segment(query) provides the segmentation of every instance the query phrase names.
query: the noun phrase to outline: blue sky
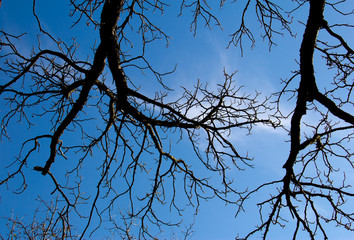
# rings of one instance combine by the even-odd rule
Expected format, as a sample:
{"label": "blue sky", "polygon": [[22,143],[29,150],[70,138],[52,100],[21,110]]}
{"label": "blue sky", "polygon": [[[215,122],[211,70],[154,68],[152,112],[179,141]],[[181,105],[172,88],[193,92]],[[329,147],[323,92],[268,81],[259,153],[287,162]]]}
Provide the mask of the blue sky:
{"label": "blue sky", "polygon": [[[223,79],[223,69],[230,73],[237,71],[235,76],[237,84],[245,86],[243,91],[253,93],[257,91],[261,92],[266,96],[281,89],[280,79],[289,77],[292,70],[296,70],[299,49],[303,28],[302,24],[294,24],[298,36],[294,38],[286,34],[275,38],[278,45],[269,50],[267,42],[258,37],[256,46],[251,50],[246,42],[243,57],[238,47],[227,48],[229,40],[238,20],[237,9],[227,5],[220,13],[223,31],[217,26],[213,26],[212,30],[199,25],[196,36],[190,31],[190,17],[187,11],[182,17],[177,17],[178,13],[175,9],[167,10],[160,21],[160,15],[153,17],[171,37],[169,46],[165,48],[163,43],[155,43],[148,49],[146,57],[156,69],[162,72],[171,70],[177,65],[176,73],[165,78],[167,86],[176,90],[169,95],[173,99],[177,99],[182,92],[181,86],[191,89],[199,79],[204,83],[208,82],[213,87]],[[252,135],[246,135],[247,132],[239,130],[233,131],[229,138],[242,153],[249,152],[250,156],[254,157],[254,168],[248,168],[244,171],[233,170],[232,174],[239,188],[255,187],[264,182],[281,179],[284,173],[282,166],[287,157],[289,148],[287,133],[283,130],[276,130],[262,126],[258,126],[253,130]],[[226,206],[221,201],[213,200],[203,203],[198,214],[195,218],[193,239],[209,240],[216,239],[234,239],[237,233],[241,234],[253,229],[258,219],[256,203],[263,200],[272,192],[276,191],[274,186],[257,193],[247,204],[247,211],[235,219],[235,206]],[[86,29],[80,27],[68,28],[73,22],[67,16],[69,10],[67,1],[37,1],[37,13],[41,20],[43,28],[50,33],[67,41],[71,41],[72,37],[77,37],[77,42],[80,43],[79,54],[84,60],[98,36],[98,31],[91,26]],[[34,163],[30,163],[26,172],[29,176],[28,189],[21,195],[15,195],[4,185],[0,186],[0,217],[13,213],[29,220],[32,213],[39,204],[33,199],[50,197],[50,190],[44,191],[42,189],[51,189],[50,183],[41,175],[31,170],[47,152],[44,145]],[[0,9],[0,27],[14,34],[25,32],[30,32],[19,45],[22,52],[29,54],[38,30],[35,19],[32,14],[32,2],[23,0],[16,1],[4,0]],[[9,131],[9,135],[14,137],[9,141],[4,138],[0,145],[0,151],[2,155],[0,165],[0,177],[6,176],[7,170],[3,167],[8,165],[10,157],[14,156],[19,148],[19,140],[24,139],[30,131],[25,124],[15,123]],[[127,74],[131,76],[135,84],[141,85],[141,92],[153,96],[158,84],[149,73],[142,75],[137,73],[135,69],[128,69]],[[354,235],[336,228],[329,232],[330,239],[348,239]],[[191,148],[183,142],[176,145],[176,152],[181,157],[189,158],[191,154]],[[286,239],[287,229],[276,229],[269,239]],[[307,6],[297,13],[302,21],[306,21],[307,13]],[[284,110],[291,111],[294,103],[290,101],[281,106]],[[44,39],[42,49],[52,47],[50,41]],[[66,166],[58,163],[53,166],[64,172]],[[98,232],[92,239],[103,239],[104,233]],[[87,186],[96,184],[90,179],[84,179]],[[192,215],[186,213],[187,224],[192,220]],[[174,234],[168,232],[162,237],[168,239]],[[0,115],[7,107],[1,104]],[[255,21],[253,25],[256,32],[259,27]],[[2,83],[5,79],[4,75],[0,75]],[[16,183],[9,184],[10,189]],[[39,124],[46,125],[45,121]],[[5,223],[0,220],[1,226]]]}

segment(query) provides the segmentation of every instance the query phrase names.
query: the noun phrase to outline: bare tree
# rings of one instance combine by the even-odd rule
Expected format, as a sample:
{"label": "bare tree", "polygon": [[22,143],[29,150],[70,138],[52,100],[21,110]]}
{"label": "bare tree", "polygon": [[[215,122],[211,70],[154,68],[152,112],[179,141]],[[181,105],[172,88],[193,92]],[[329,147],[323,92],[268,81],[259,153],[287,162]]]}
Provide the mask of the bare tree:
{"label": "bare tree", "polygon": [[[76,58],[76,44],[69,45],[45,30],[36,11],[36,1],[33,1],[33,12],[43,37],[55,44],[54,49],[42,49],[41,41],[28,57],[19,50],[19,42],[23,36],[2,31],[1,43],[3,51],[1,71],[7,76],[1,87],[1,93],[9,108],[2,118],[2,137],[8,138],[7,130],[18,120],[27,124],[32,130],[43,120],[51,123],[49,130],[42,126],[23,142],[20,154],[9,169],[7,177],[2,176],[1,185],[13,181],[22,181],[20,188],[14,191],[22,192],[26,190],[28,180],[24,168],[35,158],[40,157],[39,164],[32,168],[52,181],[55,190],[49,190],[58,197],[50,219],[52,229],[60,229],[61,238],[83,238],[104,226],[126,238],[156,238],[163,227],[179,225],[183,216],[184,205],[192,205],[197,213],[201,199],[218,198],[228,203],[236,204],[240,194],[232,187],[232,180],[226,174],[232,165],[240,167],[244,164],[249,165],[249,157],[238,153],[236,149],[227,139],[227,135],[232,128],[250,129],[257,123],[273,125],[272,121],[258,117],[267,110],[266,100],[260,102],[257,95],[241,94],[240,87],[235,86],[232,74],[226,74],[215,92],[198,82],[194,89],[184,89],[184,93],[175,101],[167,101],[169,89],[163,82],[164,73],[156,72],[145,57],[150,43],[161,39],[168,41],[168,36],[150,20],[152,11],[163,11],[166,4],[160,1],[75,1],[71,2],[74,25],[87,24],[99,29],[99,40],[92,57],[93,62]],[[140,93],[134,78],[125,74],[128,67],[140,71],[150,71],[165,91],[150,96]],[[199,164],[193,164],[194,159],[182,159],[174,149],[171,141],[179,141],[183,139],[189,140]],[[95,186],[94,194],[89,197],[83,185],[88,176]],[[141,52],[131,50],[132,44],[136,45],[136,38],[130,37],[132,32],[139,32]],[[196,16],[214,17],[198,3]],[[165,205],[175,219],[164,219],[160,216]],[[207,169],[213,177],[200,175],[200,167]],[[84,218],[85,223],[75,227],[71,221]],[[207,145],[198,145],[201,138],[207,138]],[[54,162],[56,166],[65,165],[64,171],[55,169]],[[13,220],[20,228],[27,229],[25,225]],[[120,218],[114,216],[118,210],[122,213]],[[116,207],[128,202],[128,207]]]}
{"label": "bare tree", "polygon": [[[100,32],[96,43],[92,42],[93,54],[83,59],[79,57],[77,43],[65,41],[46,30],[36,12],[36,1],[33,0],[33,13],[41,35],[30,54],[21,51],[21,41],[26,35],[2,30],[0,41],[2,51],[0,70],[2,74],[0,93],[6,106],[1,114],[1,137],[5,140],[10,138],[10,130],[19,120],[30,129],[16,159],[7,159],[9,166],[6,176],[1,176],[1,184],[20,194],[26,191],[30,167],[51,181],[53,189],[43,189],[43,194],[55,196],[52,203],[42,202],[47,211],[42,222],[36,217],[29,225],[11,216],[7,238],[11,239],[15,234],[34,239],[38,236],[66,239],[82,239],[104,228],[124,239],[158,238],[166,226],[180,226],[185,207],[192,206],[196,214],[203,199],[217,198],[229,204],[235,204],[242,212],[248,198],[261,191],[274,187],[279,192],[260,202],[260,224],[244,238],[248,239],[259,232],[265,240],[274,225],[285,226],[288,222],[295,221],[294,240],[300,232],[305,232],[313,239],[318,236],[327,239],[325,224],[331,222],[352,231],[353,215],[349,206],[354,194],[345,180],[353,169],[350,141],[353,135],[352,90],[353,51],[345,40],[344,28],[351,29],[350,19],[354,10],[343,9],[341,5],[348,6],[347,1],[299,0],[280,3],[268,0],[248,0],[243,5],[236,1],[231,1],[242,9],[239,23],[235,17],[236,31],[231,36],[230,45],[239,45],[243,54],[245,37],[253,46],[256,40],[255,31],[248,23],[250,17],[256,17],[262,28],[262,37],[268,41],[270,48],[276,44],[273,36],[288,33],[295,36],[292,25],[298,23],[293,14],[308,6],[309,13],[300,50],[299,67],[289,79],[284,81],[284,88],[274,95],[277,112],[268,118],[271,103],[257,94],[245,94],[234,82],[234,74],[225,73],[216,90],[212,90],[207,85],[197,82],[194,89],[186,89],[177,100],[171,100],[170,90],[163,77],[174,72],[161,73],[154,68],[146,56],[151,43],[162,40],[168,45],[169,37],[154,20],[156,12],[162,12],[172,4],[179,4],[180,15],[192,10],[191,30],[196,33],[199,21],[208,26],[221,25],[212,7],[216,2],[195,0],[170,3],[157,0],[105,1],[70,0],[72,26]],[[250,166],[250,156],[240,153],[226,137],[233,131],[244,129],[250,132],[256,123],[277,127],[279,119],[291,119],[289,131],[290,141],[289,155],[284,164],[285,173],[284,178],[267,183],[246,192],[235,188],[230,170]],[[161,87],[152,95],[144,94],[139,89],[135,71],[147,72],[144,82],[152,82],[152,75]],[[323,63],[314,56],[315,52],[322,55],[328,67],[328,73],[333,75],[333,80],[316,78],[314,60]],[[173,144],[179,141],[188,141],[195,154],[194,158],[182,158]],[[329,23],[324,15],[325,6],[331,13],[343,17],[343,23]],[[296,98],[294,110],[285,114],[280,105],[289,99]],[[324,201],[331,210],[331,215],[324,215],[318,208]],[[191,227],[182,232],[185,238],[190,237]],[[319,32],[326,32],[325,41],[318,38]],[[44,40],[50,42],[51,48],[42,48]],[[170,218],[164,218],[163,210],[170,210]],[[20,188],[12,188],[12,182],[20,183]],[[85,191],[94,184],[93,194]],[[313,116],[311,121],[304,120],[304,115]],[[75,219],[85,223],[75,226]],[[223,0],[217,3],[222,6],[228,2]]]}
{"label": "bare tree", "polygon": [[[299,68],[291,78],[283,81],[284,87],[280,92],[276,94],[279,114],[286,119],[291,118],[289,131],[290,139],[290,148],[289,155],[283,167],[286,172],[284,178],[277,181],[266,183],[247,193],[243,197],[243,202],[252,195],[271,186],[277,186],[277,193],[259,203],[260,221],[255,230],[246,235],[244,239],[248,239],[257,233],[261,233],[264,240],[268,237],[272,224],[283,227],[293,221],[295,225],[292,238],[296,240],[300,232],[306,232],[309,239],[328,239],[326,225],[331,224],[353,231],[353,223],[354,217],[351,206],[354,194],[345,177],[353,173],[353,151],[351,147],[351,141],[353,137],[354,119],[352,112],[353,102],[352,98],[353,80],[353,50],[345,40],[346,31],[350,31],[353,26],[350,22],[353,18],[353,8],[345,1],[308,0],[310,1],[294,1],[297,5],[288,14],[292,14],[302,8],[308,7],[309,11],[300,49]],[[269,40],[270,45],[274,44],[272,36],[276,33],[282,33],[274,28],[272,24],[277,20],[279,25],[291,33],[290,18],[286,18],[282,8],[273,1],[256,1],[255,6],[258,18],[261,22],[264,30],[264,37]],[[254,42],[251,31],[247,28],[244,14],[241,27],[233,36],[233,43],[242,44],[242,37],[246,36]],[[281,111],[281,104],[285,98],[296,98],[294,110],[289,114]],[[326,63],[328,70],[328,75],[325,79],[317,77],[315,64]],[[343,22],[333,23],[326,21],[330,19],[344,19]],[[322,61],[315,54],[319,55],[326,61]],[[298,87],[293,83],[299,79]],[[244,13],[248,10],[246,6]],[[252,2],[248,1],[247,6]]]}

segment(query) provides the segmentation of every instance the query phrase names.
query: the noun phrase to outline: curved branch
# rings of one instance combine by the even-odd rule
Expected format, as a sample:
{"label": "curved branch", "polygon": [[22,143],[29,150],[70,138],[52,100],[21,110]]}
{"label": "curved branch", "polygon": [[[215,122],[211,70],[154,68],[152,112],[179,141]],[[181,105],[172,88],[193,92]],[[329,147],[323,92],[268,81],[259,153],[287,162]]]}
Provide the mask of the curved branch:
{"label": "curved branch", "polygon": [[337,106],[334,102],[324,95],[318,91],[314,93],[314,99],[321,103],[324,106],[334,115],[350,124],[354,125],[354,116],[345,111],[344,111]]}

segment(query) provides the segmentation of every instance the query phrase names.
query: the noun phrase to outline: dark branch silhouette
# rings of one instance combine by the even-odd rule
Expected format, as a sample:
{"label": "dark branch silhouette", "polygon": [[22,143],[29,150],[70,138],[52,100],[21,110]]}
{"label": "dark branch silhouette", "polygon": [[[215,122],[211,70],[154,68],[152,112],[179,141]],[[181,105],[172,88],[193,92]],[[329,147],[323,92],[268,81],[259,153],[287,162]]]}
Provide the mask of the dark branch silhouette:
{"label": "dark branch silhouette", "polygon": [[[303,232],[311,239],[328,239],[327,224],[333,224],[353,232],[354,216],[350,208],[354,195],[346,176],[353,173],[354,166],[351,142],[354,135],[353,90],[354,51],[345,33],[354,27],[349,20],[354,11],[341,6],[348,6],[349,1],[301,0],[279,2],[271,0],[233,1],[184,0],[174,3],[160,0],[70,0],[72,28],[98,32],[97,42],[92,42],[86,58],[77,53],[78,45],[75,41],[67,43],[48,30],[37,12],[38,2],[32,1],[32,11],[39,33],[37,41],[30,52],[23,51],[21,43],[28,37],[25,33],[15,33],[5,28],[0,31],[1,73],[0,94],[3,107],[1,111],[1,138],[5,141],[12,139],[21,146],[15,158],[3,156],[8,168],[1,172],[0,183],[21,196],[27,190],[29,179],[34,172],[51,183],[52,189],[42,189],[39,194],[53,197],[46,199],[40,198],[41,208],[29,223],[16,216],[8,216],[8,231],[0,233],[2,239],[22,238],[35,239],[39,238],[84,239],[92,237],[96,231],[106,231],[106,235],[118,236],[123,239],[157,239],[168,227],[180,229],[186,211],[192,209],[196,215],[205,200],[215,199],[234,206],[237,215],[246,210],[248,199],[255,198],[263,191],[273,188],[272,195],[266,194],[258,202],[260,216],[254,216],[255,228],[247,233],[242,232],[244,239],[251,239],[258,234],[264,239],[269,239],[275,226],[295,226],[290,237],[297,240]],[[236,76],[225,71],[223,79],[218,79],[216,89],[198,80],[193,88],[184,88],[177,100],[172,100],[170,87],[164,81],[166,75],[173,76],[174,70],[162,73],[156,70],[148,56],[151,43],[169,44],[170,36],[163,30],[157,17],[172,5],[177,7],[177,15],[182,18],[191,13],[190,28],[195,36],[201,23],[211,29],[215,25],[222,28],[222,21],[218,11],[213,8],[216,3],[221,9],[228,4],[235,5],[242,13],[234,17],[234,32],[230,34],[229,47],[238,46],[244,56],[247,41],[253,48],[260,37],[268,42],[271,51],[285,35],[296,36],[298,26],[303,28],[302,43],[299,47],[298,65],[291,77],[283,81],[282,89],[268,97],[247,93],[235,83]],[[246,190],[235,188],[234,170],[244,170],[253,165],[252,158],[227,138],[233,131],[250,132],[259,123],[275,129],[287,129],[289,136],[289,155],[284,157],[284,176]],[[157,83],[159,87],[149,94],[140,90],[134,71],[146,73],[143,84]],[[18,122],[29,127],[25,139],[12,133]],[[189,146],[195,155],[186,157],[176,146],[181,141]],[[179,236],[189,239],[193,232],[192,224],[187,224],[184,230],[180,230]],[[327,65],[327,79],[320,79],[317,68],[321,64]],[[295,13],[306,9],[308,14],[306,23],[301,24]],[[290,115],[281,109],[283,103],[293,104]],[[329,14],[342,17],[336,23]],[[170,212],[170,218],[164,218],[163,210]],[[324,204],[330,213],[320,212]],[[78,218],[83,224],[76,224]]]}

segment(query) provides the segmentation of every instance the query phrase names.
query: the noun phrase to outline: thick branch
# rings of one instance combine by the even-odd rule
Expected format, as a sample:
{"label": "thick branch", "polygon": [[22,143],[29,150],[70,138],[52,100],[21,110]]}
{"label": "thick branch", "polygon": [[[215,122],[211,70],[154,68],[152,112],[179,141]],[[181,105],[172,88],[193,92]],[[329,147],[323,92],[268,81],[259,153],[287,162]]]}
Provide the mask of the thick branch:
{"label": "thick branch", "polygon": [[[291,120],[291,128],[290,132],[291,136],[291,147],[289,156],[287,161],[283,167],[287,169],[287,172],[292,172],[292,168],[300,148],[300,126],[302,117],[306,114],[306,105],[308,101],[312,101],[314,97],[314,93],[318,92],[314,75],[313,58],[317,36],[318,32],[322,26],[323,14],[325,2],[324,0],[316,1],[312,0],[310,3],[310,11],[300,50],[300,70],[301,78],[295,110]],[[286,177],[290,180],[290,176]]]}
{"label": "thick branch", "polygon": [[50,156],[46,163],[45,167],[41,170],[43,175],[47,174],[53,162],[55,161],[57,145],[61,136],[65,130],[74,119],[81,110],[86,102],[90,91],[96,80],[101,74],[104,69],[105,65],[105,61],[107,54],[111,49],[107,48],[115,38],[114,34],[115,32],[115,27],[117,23],[121,9],[122,1],[112,1],[107,0],[104,5],[101,16],[100,34],[101,42],[99,46],[96,51],[93,65],[89,72],[86,75],[85,82],[78,98],[73,107],[63,121],[56,130],[52,136],[52,140],[50,146]]}

